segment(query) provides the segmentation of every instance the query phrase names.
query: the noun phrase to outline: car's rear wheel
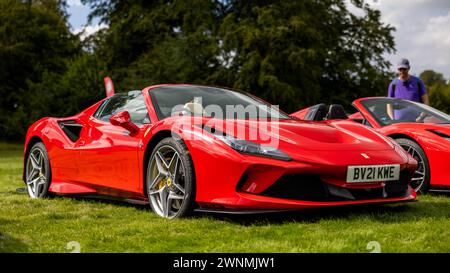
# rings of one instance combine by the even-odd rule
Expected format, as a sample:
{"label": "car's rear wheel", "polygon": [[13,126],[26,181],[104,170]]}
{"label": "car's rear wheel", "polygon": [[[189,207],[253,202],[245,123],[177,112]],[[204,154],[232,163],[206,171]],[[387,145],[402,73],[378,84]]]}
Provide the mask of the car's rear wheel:
{"label": "car's rear wheel", "polygon": [[418,143],[409,139],[399,138],[395,140],[404,150],[408,152],[411,156],[417,160],[418,164],[418,169],[416,170],[411,182],[411,186],[416,192],[421,193],[425,193],[429,190],[430,184],[430,171],[429,162],[427,157],[424,151]]}
{"label": "car's rear wheel", "polygon": [[154,149],[148,162],[146,180],[146,186],[149,202],[152,209],[157,215],[167,218],[173,218],[186,216],[192,212],[195,201],[195,179],[193,165],[188,149],[182,141],[171,138],[165,138],[158,143]]}
{"label": "car's rear wheel", "polygon": [[32,146],[28,154],[26,164],[26,169],[25,173],[27,189],[28,193],[31,198],[43,198],[48,196],[49,194],[48,190],[50,185],[51,179],[51,173],[50,164],[47,151],[43,143],[39,142]]}

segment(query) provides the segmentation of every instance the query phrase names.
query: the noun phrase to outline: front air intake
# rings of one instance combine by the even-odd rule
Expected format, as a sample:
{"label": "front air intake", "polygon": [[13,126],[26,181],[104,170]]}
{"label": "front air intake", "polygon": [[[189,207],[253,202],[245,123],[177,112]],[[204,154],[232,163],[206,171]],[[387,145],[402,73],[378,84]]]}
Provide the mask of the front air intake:
{"label": "front air intake", "polygon": [[289,199],[311,201],[318,201],[330,198],[330,195],[328,189],[318,176],[312,175],[284,175],[276,181],[276,182],[263,192],[263,195],[267,196],[274,197]]}
{"label": "front air intake", "polygon": [[272,197],[287,199],[307,201],[326,202],[356,200],[364,200],[399,197],[405,196],[408,192],[408,188],[409,176],[407,172],[401,172],[399,180],[386,182],[386,186],[384,187],[358,189],[341,187],[327,183],[320,179],[320,177],[316,175],[306,175],[302,174],[292,175],[284,175],[262,193],[262,195]]}

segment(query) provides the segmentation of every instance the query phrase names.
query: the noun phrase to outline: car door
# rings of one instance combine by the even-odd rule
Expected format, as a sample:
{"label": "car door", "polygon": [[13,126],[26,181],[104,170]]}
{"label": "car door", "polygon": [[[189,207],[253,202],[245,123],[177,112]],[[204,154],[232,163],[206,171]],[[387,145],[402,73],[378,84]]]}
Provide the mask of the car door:
{"label": "car door", "polygon": [[[79,176],[81,181],[91,184],[114,190],[133,192],[138,192],[140,172],[138,154],[138,149],[141,144],[142,131],[145,124],[149,122],[148,114],[141,91],[134,91],[124,94],[117,94],[106,100],[90,118],[86,125],[86,130],[84,130],[83,141],[79,147],[80,154],[78,162]],[[131,136],[127,130],[119,126],[114,126],[109,122],[109,118],[113,115],[122,111],[128,111],[131,117],[131,121],[142,129],[138,134]],[[114,195],[114,191],[107,192]]]}

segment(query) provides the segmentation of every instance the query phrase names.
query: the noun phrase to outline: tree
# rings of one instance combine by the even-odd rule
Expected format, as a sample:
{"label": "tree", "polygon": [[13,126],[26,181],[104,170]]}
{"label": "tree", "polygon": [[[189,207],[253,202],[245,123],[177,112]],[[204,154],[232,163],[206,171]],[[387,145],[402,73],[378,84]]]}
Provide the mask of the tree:
{"label": "tree", "polygon": [[113,78],[119,90],[126,90],[142,88],[146,85],[168,82],[189,82],[206,83],[209,77],[220,64],[216,57],[218,48],[217,27],[222,14],[219,10],[221,1],[192,0],[188,1],[123,1],[117,0],[108,2],[93,0],[84,0],[83,3],[89,3],[93,9],[91,16],[99,16],[102,22],[108,23],[108,29],[98,35],[97,43],[94,47],[96,53],[105,62],[107,71]]}
{"label": "tree", "polygon": [[[11,138],[23,135],[32,120],[31,116],[41,116],[48,113],[48,101],[42,101],[51,94],[45,88],[39,89],[29,88],[40,82],[50,73],[60,75],[66,71],[67,61],[73,56],[79,52],[79,43],[77,38],[70,33],[66,21],[66,16],[62,8],[63,2],[47,0],[33,1],[0,0],[0,115],[0,138]],[[35,103],[40,101],[44,103]]]}
{"label": "tree", "polygon": [[289,111],[294,111],[301,107],[320,102],[331,102],[346,103],[350,100],[363,96],[379,94],[384,91],[386,82],[389,78],[388,63],[382,56],[384,52],[392,52],[394,45],[392,35],[393,27],[380,23],[380,12],[372,9],[361,1],[351,1],[364,12],[364,16],[359,17],[349,12],[344,2],[339,0],[315,1],[311,0],[301,1],[237,1],[229,1],[230,10],[222,24],[222,35],[224,42],[224,50],[234,57],[230,68],[236,76],[232,82],[234,86],[241,89],[250,90]]}
{"label": "tree", "polygon": [[426,70],[421,73],[420,74],[419,76],[422,80],[426,86],[429,86],[437,84],[445,85],[446,83],[446,81],[442,73],[439,73],[432,70]]}
{"label": "tree", "polygon": [[64,0],[32,0],[26,1],[0,0],[0,133],[0,138],[23,136],[29,124],[42,116],[57,116],[74,114],[103,96],[102,78],[107,75],[112,77],[118,91],[142,88],[152,84],[181,82],[219,85],[232,87],[255,94],[288,111],[294,111],[302,107],[320,102],[345,104],[358,97],[384,94],[391,76],[388,71],[389,65],[382,55],[394,51],[394,42],[391,34],[394,29],[380,21],[380,13],[360,0],[350,1],[363,12],[361,16],[350,13],[344,0],[283,0],[189,0],[185,1],[171,0],[132,1],[118,0],[81,0],[94,8],[90,18],[98,17],[109,26],[82,43],[77,35],[70,34]]}
{"label": "tree", "polygon": [[439,73],[432,70],[425,70],[420,74],[420,78],[423,80],[428,92],[430,100],[430,105],[437,109],[438,109],[447,113],[450,113],[450,85],[446,81],[442,73]]}
{"label": "tree", "polygon": [[430,99],[430,105],[435,108],[444,112],[450,114],[450,86],[448,85],[433,85],[428,87],[428,91]]}
{"label": "tree", "polygon": [[363,12],[364,16],[357,16],[349,12],[344,0],[304,1],[287,0],[283,1],[267,0],[242,1],[238,0],[219,1],[209,0],[171,1],[121,1],[83,0],[94,9],[92,16],[99,16],[110,28],[104,32],[96,51],[106,62],[108,70],[122,89],[143,88],[142,84],[170,82],[191,82],[224,85],[251,92],[290,111],[322,101],[343,103],[362,96],[384,94],[387,83],[391,77],[388,71],[389,63],[383,58],[383,54],[393,52],[394,43],[391,33],[394,29],[380,21],[380,12],[371,8],[361,0],[351,2]]}
{"label": "tree", "polygon": [[[102,65],[95,55],[84,52],[75,56],[68,62],[67,69],[63,74],[46,72],[43,76],[42,82],[36,83],[30,83],[30,90],[36,90],[36,92],[45,92],[45,94],[38,97],[30,102],[31,108],[36,108],[40,105],[46,105],[44,113],[54,116],[65,116],[74,115],[99,100],[105,96],[105,90],[103,86],[103,79],[104,75],[101,69]],[[34,121],[43,116],[42,113],[31,113],[31,120]]]}

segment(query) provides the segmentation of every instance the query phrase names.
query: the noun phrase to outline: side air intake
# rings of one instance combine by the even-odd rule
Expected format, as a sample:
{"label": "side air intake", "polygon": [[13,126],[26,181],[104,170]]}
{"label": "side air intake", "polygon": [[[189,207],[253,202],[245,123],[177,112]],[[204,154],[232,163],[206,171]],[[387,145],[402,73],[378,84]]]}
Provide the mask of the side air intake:
{"label": "side air intake", "polygon": [[76,142],[79,138],[82,127],[82,125],[78,123],[74,120],[67,120],[63,121],[59,121],[58,123],[60,127],[66,135],[72,142]]}

